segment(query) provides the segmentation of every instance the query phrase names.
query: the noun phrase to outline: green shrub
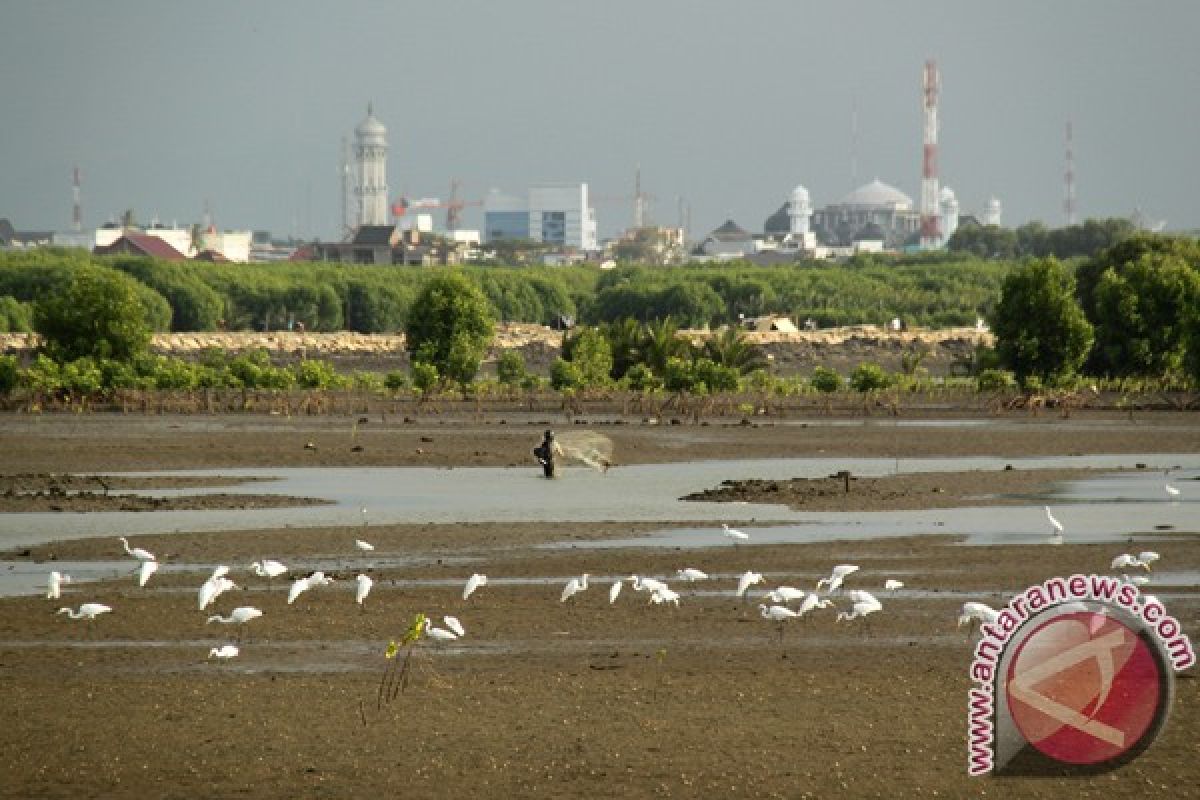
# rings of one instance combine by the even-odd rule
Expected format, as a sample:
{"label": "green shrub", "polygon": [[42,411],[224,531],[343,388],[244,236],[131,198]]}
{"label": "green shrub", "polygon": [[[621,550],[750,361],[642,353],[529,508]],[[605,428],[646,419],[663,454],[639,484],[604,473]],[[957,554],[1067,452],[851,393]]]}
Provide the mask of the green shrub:
{"label": "green shrub", "polygon": [[852,388],[856,391],[864,393],[888,388],[892,383],[891,378],[879,365],[868,363],[861,363],[852,373],[849,381]]}
{"label": "green shrub", "polygon": [[525,361],[521,353],[515,350],[505,350],[500,356],[497,362],[497,378],[500,383],[507,386],[519,385],[524,379],[527,373]]}
{"label": "green shrub", "polygon": [[980,372],[976,380],[977,391],[996,391],[1016,388],[1017,382],[1013,373],[1009,371],[1000,369],[985,369]]}
{"label": "green shrub", "polygon": [[813,388],[819,392],[828,394],[839,391],[843,386],[843,380],[841,375],[832,369],[822,366],[817,366],[814,370],[809,382]]}
{"label": "green shrub", "polygon": [[389,371],[385,376],[383,380],[383,384],[386,389],[393,391],[401,390],[407,387],[409,382],[408,377],[403,371]]}
{"label": "green shrub", "polygon": [[6,394],[11,392],[18,384],[20,376],[20,372],[16,356],[10,355],[0,355],[0,393]]}
{"label": "green shrub", "polygon": [[437,367],[433,364],[421,361],[412,361],[410,368],[413,387],[423,392],[428,392],[437,387],[440,379]]}
{"label": "green shrub", "polygon": [[334,388],[339,384],[340,379],[331,363],[326,361],[306,359],[295,365],[291,371],[295,384],[302,388],[309,389],[327,389]]}
{"label": "green shrub", "polygon": [[556,390],[575,389],[583,386],[583,377],[579,369],[574,362],[558,358],[553,363],[551,368],[550,379],[551,386]]}

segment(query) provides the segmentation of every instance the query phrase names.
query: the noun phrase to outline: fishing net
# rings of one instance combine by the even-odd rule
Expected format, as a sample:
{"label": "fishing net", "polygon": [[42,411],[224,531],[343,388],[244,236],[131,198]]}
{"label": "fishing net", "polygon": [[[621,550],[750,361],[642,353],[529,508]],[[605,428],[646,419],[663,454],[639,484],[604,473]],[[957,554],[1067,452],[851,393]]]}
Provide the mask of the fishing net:
{"label": "fishing net", "polygon": [[561,448],[567,462],[579,462],[603,473],[613,464],[613,445],[611,439],[604,435],[590,431],[567,431],[556,436],[556,440]]}

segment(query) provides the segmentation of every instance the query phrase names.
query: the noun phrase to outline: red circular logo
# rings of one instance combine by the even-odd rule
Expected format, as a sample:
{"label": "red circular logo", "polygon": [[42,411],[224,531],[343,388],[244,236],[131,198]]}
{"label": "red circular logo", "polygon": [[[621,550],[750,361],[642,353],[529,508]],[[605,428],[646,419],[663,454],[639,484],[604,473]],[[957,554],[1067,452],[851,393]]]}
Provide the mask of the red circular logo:
{"label": "red circular logo", "polygon": [[1115,617],[1089,610],[1058,615],[1035,628],[1022,642],[1008,666],[1006,691],[1012,719],[1024,739],[1041,753],[1060,762],[1081,765],[1095,765],[1118,758],[1136,749],[1147,735],[1154,736],[1166,679],[1159,661],[1143,637]]}

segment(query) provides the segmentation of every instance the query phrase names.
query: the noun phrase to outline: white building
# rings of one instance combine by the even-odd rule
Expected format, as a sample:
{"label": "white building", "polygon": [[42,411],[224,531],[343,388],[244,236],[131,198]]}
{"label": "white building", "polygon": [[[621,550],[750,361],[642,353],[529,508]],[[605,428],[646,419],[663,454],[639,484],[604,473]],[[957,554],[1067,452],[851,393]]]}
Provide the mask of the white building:
{"label": "white building", "polygon": [[997,198],[993,196],[987,201],[981,220],[984,225],[991,225],[1000,226],[1002,210],[1001,203]]}
{"label": "white building", "polygon": [[942,187],[940,191],[939,205],[940,211],[940,220],[939,231],[941,238],[942,246],[952,237],[958,226],[959,222],[960,207],[954,192],[950,187]]}
{"label": "white building", "polygon": [[583,251],[594,251],[598,249],[597,223],[594,209],[589,204],[587,183],[568,183],[564,184],[545,184],[530,188],[528,209],[529,219],[529,236],[531,240]]}
{"label": "white building", "polygon": [[356,127],[354,153],[355,157],[354,188],[357,208],[356,225],[388,225],[388,189],[386,171],[387,144],[386,127],[374,116],[372,104],[368,104],[367,117]]}

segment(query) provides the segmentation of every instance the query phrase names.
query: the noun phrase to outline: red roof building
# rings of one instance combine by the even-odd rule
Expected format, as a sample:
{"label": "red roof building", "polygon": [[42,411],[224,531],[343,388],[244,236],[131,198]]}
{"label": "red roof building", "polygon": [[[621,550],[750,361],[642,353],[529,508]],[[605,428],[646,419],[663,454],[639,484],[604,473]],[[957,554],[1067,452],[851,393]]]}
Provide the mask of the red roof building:
{"label": "red roof building", "polygon": [[170,261],[187,260],[186,256],[161,238],[151,235],[139,233],[126,232],[109,245],[96,247],[92,252],[97,255],[125,255],[146,256]]}

